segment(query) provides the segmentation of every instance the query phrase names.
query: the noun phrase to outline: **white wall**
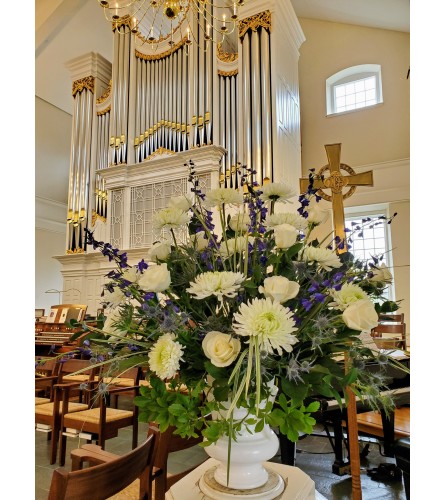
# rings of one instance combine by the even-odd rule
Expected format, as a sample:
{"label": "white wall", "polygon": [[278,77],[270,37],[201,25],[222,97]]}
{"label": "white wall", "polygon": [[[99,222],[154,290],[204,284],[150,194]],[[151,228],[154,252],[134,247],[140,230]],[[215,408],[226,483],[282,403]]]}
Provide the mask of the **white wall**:
{"label": "white wall", "polygon": [[[341,162],[347,164],[357,172],[373,170],[374,187],[359,187],[354,195],[344,201],[345,207],[367,206],[371,211],[374,204],[385,204],[390,214],[399,213],[391,225],[392,252],[396,300],[402,300],[400,311],[404,312],[409,339],[410,275],[409,271],[410,257],[410,108],[409,81],[406,77],[410,62],[410,37],[407,33],[299,18],[306,40],[302,45],[299,70],[300,82],[302,146],[302,168],[304,177],[312,167],[317,171],[327,163],[324,144],[342,143]],[[366,63],[381,64],[382,78],[383,103],[372,108],[326,117],[326,79],[341,70],[353,66]],[[320,230],[320,236],[325,234],[333,226],[326,226]],[[327,209],[331,203],[321,201]]]}
{"label": "white wall", "polygon": [[[51,305],[58,304],[59,300],[59,294],[46,294],[46,290],[53,289],[62,290],[63,283],[60,264],[52,256],[64,254],[66,249],[66,202],[68,187],[68,176],[70,156],[71,132],[71,116],[36,96],[35,103],[35,155],[36,167],[35,204],[35,308],[44,308],[47,313]],[[58,186],[67,186],[62,192]]]}

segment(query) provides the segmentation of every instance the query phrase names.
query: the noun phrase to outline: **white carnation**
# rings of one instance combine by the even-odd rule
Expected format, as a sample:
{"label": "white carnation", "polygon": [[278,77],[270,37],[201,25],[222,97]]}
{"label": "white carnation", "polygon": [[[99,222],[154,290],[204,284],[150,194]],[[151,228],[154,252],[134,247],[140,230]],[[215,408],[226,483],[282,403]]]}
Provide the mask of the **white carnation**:
{"label": "white carnation", "polygon": [[180,365],[180,361],[183,361],[182,356],[184,352],[181,344],[175,341],[177,337],[172,333],[166,333],[158,339],[151,349],[148,354],[149,364],[149,368],[162,380],[173,378],[179,369]]}
{"label": "white carnation", "polygon": [[300,260],[306,261],[310,263],[313,262],[317,263],[325,270],[329,271],[335,268],[341,267],[341,262],[338,256],[335,252],[325,248],[321,248],[309,246],[299,253]]}
{"label": "white carnation", "polygon": [[243,194],[235,189],[227,188],[216,188],[206,193],[204,203],[207,206],[211,207],[215,206],[220,207],[223,205],[238,205],[243,203]]}
{"label": "white carnation", "polygon": [[272,354],[275,349],[280,356],[283,351],[292,352],[292,347],[298,340],[294,333],[298,330],[293,319],[293,314],[291,310],[283,306],[278,302],[274,302],[270,298],[262,299],[255,298],[251,303],[241,303],[238,313],[234,313],[234,322],[232,326],[236,334],[250,337],[258,339],[260,349]]}
{"label": "white carnation", "polygon": [[268,214],[265,221],[265,226],[270,229],[282,224],[288,224],[293,226],[299,231],[305,231],[308,226],[308,221],[297,213],[277,213],[275,214]]}
{"label": "white carnation", "polygon": [[261,188],[262,193],[259,197],[264,201],[273,201],[288,202],[290,198],[291,198],[297,195],[296,190],[287,184],[276,182],[264,184]]}
{"label": "white carnation", "polygon": [[153,227],[156,229],[175,229],[180,227],[185,224],[189,221],[189,215],[181,209],[174,207],[168,207],[163,209],[156,213],[153,217]]}
{"label": "white carnation", "polygon": [[198,299],[203,299],[215,295],[220,301],[225,296],[231,298],[235,297],[239,288],[244,279],[243,273],[237,272],[223,271],[221,272],[208,272],[198,275],[187,290],[190,294],[195,296]]}

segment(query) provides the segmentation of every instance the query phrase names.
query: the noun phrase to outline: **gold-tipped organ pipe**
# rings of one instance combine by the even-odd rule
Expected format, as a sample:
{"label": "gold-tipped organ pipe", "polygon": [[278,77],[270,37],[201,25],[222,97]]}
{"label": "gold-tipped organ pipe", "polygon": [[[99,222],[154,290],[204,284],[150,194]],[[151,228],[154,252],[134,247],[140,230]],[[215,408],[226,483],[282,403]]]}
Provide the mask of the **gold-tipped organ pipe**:
{"label": "gold-tipped organ pipe", "polygon": [[81,184],[81,188],[83,192],[83,203],[81,203],[80,220],[84,220],[88,217],[89,201],[89,188],[90,180],[91,158],[91,143],[92,137],[93,115],[93,104],[94,94],[88,90],[86,90],[87,105],[86,108],[86,121],[85,126],[86,130],[85,153],[85,161],[83,177]]}
{"label": "gold-tipped organ pipe", "polygon": [[262,131],[262,156],[263,176],[273,180],[272,167],[272,146],[271,123],[271,109],[270,70],[270,35],[266,29],[261,29],[261,75]]}
{"label": "gold-tipped organ pipe", "polygon": [[121,134],[121,142],[123,138],[124,140],[122,146],[123,149],[122,154],[122,159],[123,163],[127,163],[127,149],[128,127],[128,99],[129,81],[130,73],[129,69],[130,59],[130,40],[131,36],[129,32],[124,35],[123,65],[122,86],[122,118],[120,134]]}
{"label": "gold-tipped organ pipe", "polygon": [[[236,155],[237,153],[237,118],[236,93],[237,79],[236,75],[230,77],[231,87],[231,96],[230,100],[231,106],[231,124],[230,128],[231,134],[231,146],[232,144],[231,164],[230,162],[231,169],[235,166],[236,169],[237,159]],[[236,170],[234,175],[232,175],[232,179],[233,187],[236,188],[238,187],[237,183]]]}
{"label": "gold-tipped organ pipe", "polygon": [[139,135],[141,129],[140,122],[140,115],[139,110],[141,106],[141,75],[142,61],[140,58],[136,58],[136,91],[135,106],[136,110],[135,115],[135,131],[136,135],[135,140],[135,160],[137,164],[143,160],[140,156],[140,152]]}
{"label": "gold-tipped organ pipe", "polygon": [[[230,82],[231,84],[230,77],[224,77],[225,85],[225,125],[226,147],[227,151],[226,158],[226,166],[225,164],[226,171],[230,171],[231,163],[232,152],[231,135],[231,112],[230,99],[231,95]],[[229,183],[228,187],[233,187],[230,178],[226,181]]]}
{"label": "gold-tipped organ pipe", "polygon": [[256,179],[259,184],[262,184],[263,175],[262,170],[262,165],[261,126],[261,82],[260,53],[259,32],[257,31],[251,33],[251,90],[252,94],[251,98],[252,114],[252,161],[253,167],[256,171]]}
{"label": "gold-tipped organ pipe", "polygon": [[242,43],[242,53],[243,57],[242,61],[243,83],[243,106],[244,140],[244,162],[247,168],[251,168],[252,164],[251,147],[252,147],[251,134],[251,105],[250,98],[251,100],[250,89],[251,84],[250,73],[250,35],[248,31],[244,37]]}
{"label": "gold-tipped organ pipe", "polygon": [[74,198],[75,180],[77,164],[78,137],[79,123],[79,117],[80,111],[78,103],[78,99],[79,93],[74,96],[74,101],[73,108],[74,106],[73,119],[72,131],[71,146],[71,152],[70,171],[69,175],[68,198],[68,203],[67,222],[69,223],[73,221],[74,211],[73,202]]}

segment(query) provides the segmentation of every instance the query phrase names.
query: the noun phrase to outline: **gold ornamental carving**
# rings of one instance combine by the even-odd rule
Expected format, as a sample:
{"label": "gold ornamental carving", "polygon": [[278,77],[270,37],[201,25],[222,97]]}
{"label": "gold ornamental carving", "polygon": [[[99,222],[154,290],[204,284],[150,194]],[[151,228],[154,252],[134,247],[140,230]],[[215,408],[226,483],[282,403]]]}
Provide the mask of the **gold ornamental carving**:
{"label": "gold ornamental carving", "polygon": [[217,57],[220,61],[227,62],[233,62],[237,60],[238,60],[238,53],[232,53],[226,52],[222,50],[222,44],[218,42],[217,47]]}
{"label": "gold ornamental carving", "polygon": [[101,96],[96,99],[96,103],[99,104],[100,104],[106,100],[109,96],[111,94],[112,84],[112,80],[110,80],[106,90],[105,91]]}
{"label": "gold ornamental carving", "polygon": [[95,226],[97,220],[99,220],[105,223],[106,223],[107,220],[106,217],[99,215],[94,209],[92,212],[92,226]]}
{"label": "gold ornamental carving", "polygon": [[174,155],[177,154],[173,151],[163,147],[160,147],[145,159],[145,161],[150,160],[156,157],[157,156],[164,154]]}
{"label": "gold ornamental carving", "polygon": [[162,59],[172,54],[178,50],[186,43],[187,39],[186,35],[185,37],[172,47],[166,51],[162,53],[149,55],[141,53],[136,48],[135,51],[135,56],[143,60],[149,61]]}
{"label": "gold ornamental carving", "polygon": [[108,107],[101,111],[97,111],[97,116],[100,116],[105,114],[109,112],[110,112],[111,108],[111,105],[108,106]]}
{"label": "gold ornamental carving", "polygon": [[66,254],[79,254],[86,253],[85,250],[79,247],[78,247],[73,250],[68,250],[67,249]]}
{"label": "gold ornamental carving", "polygon": [[250,17],[240,20],[238,28],[239,32],[239,37],[241,41],[248,30],[257,31],[261,27],[265,28],[270,34],[271,30],[271,12],[268,10]]}
{"label": "gold ornamental carving", "polygon": [[85,88],[93,93],[94,93],[95,78],[93,76],[90,76],[74,81],[72,85],[72,96],[74,97],[78,92],[82,92]]}
{"label": "gold ornamental carving", "polygon": [[219,76],[228,77],[234,76],[238,74],[238,70],[228,71],[226,71],[218,70],[218,74]]}

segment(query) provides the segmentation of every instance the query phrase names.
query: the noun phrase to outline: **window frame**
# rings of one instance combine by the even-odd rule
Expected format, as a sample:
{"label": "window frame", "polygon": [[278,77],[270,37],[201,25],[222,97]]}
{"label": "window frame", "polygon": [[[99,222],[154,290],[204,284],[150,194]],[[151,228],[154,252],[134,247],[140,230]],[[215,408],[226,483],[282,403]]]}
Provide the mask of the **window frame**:
{"label": "window frame", "polygon": [[[353,220],[382,215],[386,216],[389,220],[390,213],[388,204],[380,204],[376,205],[372,205],[351,207],[345,207],[345,223],[349,220]],[[393,282],[387,286],[387,299],[390,300],[395,301],[396,293],[396,287],[394,279],[395,275],[394,270],[392,251],[391,229],[389,225],[383,221],[382,226],[384,230],[385,240],[386,264],[393,277]],[[347,233],[348,238],[349,233]]]}
{"label": "window frame", "polygon": [[[364,64],[346,68],[338,72],[326,79],[326,116],[328,117],[372,108],[383,103],[382,81],[381,70],[381,65],[377,64]],[[340,85],[350,83],[367,78],[374,76],[376,80],[376,102],[377,103],[353,109],[341,111],[336,111],[335,88]]]}

